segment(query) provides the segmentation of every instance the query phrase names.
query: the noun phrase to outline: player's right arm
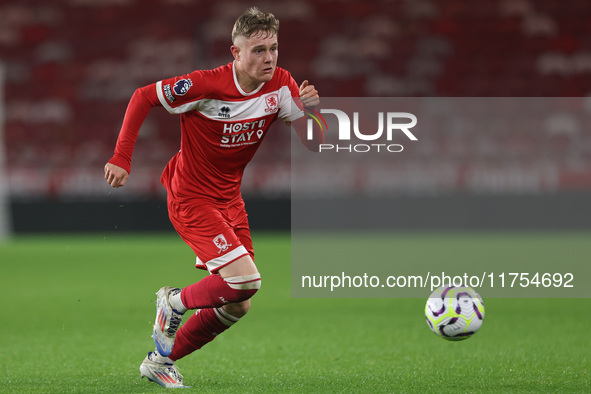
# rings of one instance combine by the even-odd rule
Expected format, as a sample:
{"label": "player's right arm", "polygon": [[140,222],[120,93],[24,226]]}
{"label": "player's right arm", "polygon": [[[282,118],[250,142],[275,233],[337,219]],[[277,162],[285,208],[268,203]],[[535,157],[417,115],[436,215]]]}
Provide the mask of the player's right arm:
{"label": "player's right arm", "polygon": [[152,107],[161,105],[156,90],[156,84],[152,84],[136,90],[131,98],[126,111],[113,156],[104,167],[105,177],[106,181],[113,187],[123,187],[130,173],[132,153],[139,133],[140,128]]}

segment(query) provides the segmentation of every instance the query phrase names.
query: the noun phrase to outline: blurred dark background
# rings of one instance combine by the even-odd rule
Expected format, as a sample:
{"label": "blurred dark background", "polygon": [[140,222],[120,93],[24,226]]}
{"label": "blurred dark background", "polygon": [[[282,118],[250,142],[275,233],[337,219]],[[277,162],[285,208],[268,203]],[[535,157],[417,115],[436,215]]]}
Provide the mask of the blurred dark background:
{"label": "blurred dark background", "polygon": [[[131,177],[126,188],[111,190],[103,180],[103,166],[111,155],[129,98],[137,87],[197,69],[210,68],[231,62],[230,35],[234,20],[251,4],[273,13],[281,20],[279,65],[289,70],[298,83],[308,78],[324,97],[585,97],[591,94],[591,2],[587,0],[406,0],[333,0],[269,2],[165,0],[111,0],[1,1],[0,6],[0,62],[4,67],[4,144],[8,193],[13,230],[17,232],[42,231],[125,230],[156,230],[169,229],[159,176],[168,159],[179,149],[179,120],[162,109],[153,109],[142,128],[135,151]],[[587,123],[555,138],[561,153],[545,162],[563,181],[550,188],[522,188],[511,182],[488,183],[480,190],[461,185],[438,190],[436,181],[427,193],[402,194],[398,203],[410,210],[423,198],[442,202],[451,221],[466,206],[479,213],[482,200],[527,207],[546,201],[532,217],[557,205],[572,216],[563,227],[590,228],[591,222],[585,206],[591,187],[591,138]],[[290,229],[290,134],[278,132],[269,135],[246,173],[243,188],[254,229]],[[540,145],[511,134],[495,142],[490,149],[504,151],[507,144],[519,144],[518,155],[528,157],[545,155]],[[496,160],[489,155],[483,160],[475,145],[466,143],[454,157],[460,169]],[[469,228],[486,226],[486,222],[469,221]],[[522,164],[507,168],[507,176]],[[444,147],[446,134],[437,139]],[[508,158],[499,154],[498,162]]]}

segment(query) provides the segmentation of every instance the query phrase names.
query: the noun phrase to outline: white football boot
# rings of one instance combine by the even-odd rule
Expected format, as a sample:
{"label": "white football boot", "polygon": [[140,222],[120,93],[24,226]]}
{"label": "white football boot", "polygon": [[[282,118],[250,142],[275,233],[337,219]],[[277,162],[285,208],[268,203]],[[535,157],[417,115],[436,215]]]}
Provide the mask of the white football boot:
{"label": "white football boot", "polygon": [[169,299],[170,293],[182,291],[180,289],[171,287],[163,287],[156,293],[157,297],[156,303],[157,309],[156,319],[153,329],[153,337],[158,353],[163,356],[167,357],[171,354],[174,344],[176,333],[182,321],[183,314],[175,310],[171,305]]}
{"label": "white football boot", "polygon": [[188,388],[191,386],[183,386],[183,377],[178,370],[174,363],[159,362],[159,358],[156,352],[149,352],[148,354],[140,366],[141,377],[147,377],[149,381],[154,382],[166,388]]}

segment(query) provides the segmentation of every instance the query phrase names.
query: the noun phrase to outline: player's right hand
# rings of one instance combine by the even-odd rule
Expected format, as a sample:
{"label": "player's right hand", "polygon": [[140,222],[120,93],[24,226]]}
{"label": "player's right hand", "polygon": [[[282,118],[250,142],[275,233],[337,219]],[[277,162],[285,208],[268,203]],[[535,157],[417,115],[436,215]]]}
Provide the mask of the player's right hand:
{"label": "player's right hand", "polygon": [[107,163],[104,168],[105,174],[105,178],[108,184],[115,188],[121,187],[125,185],[126,181],[130,174],[124,169],[111,163]]}

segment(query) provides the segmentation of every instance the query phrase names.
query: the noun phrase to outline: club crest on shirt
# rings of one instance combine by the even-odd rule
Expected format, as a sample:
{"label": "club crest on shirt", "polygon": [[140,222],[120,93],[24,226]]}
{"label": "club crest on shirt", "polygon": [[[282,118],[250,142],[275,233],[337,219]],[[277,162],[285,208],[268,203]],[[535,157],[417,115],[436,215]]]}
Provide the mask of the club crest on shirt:
{"label": "club crest on shirt", "polygon": [[274,113],[278,111],[278,95],[274,93],[266,96],[265,99],[266,108],[265,111],[267,113]]}
{"label": "club crest on shirt", "polygon": [[228,244],[227,240],[223,234],[220,234],[213,239],[213,243],[219,248],[218,254],[220,254],[225,251],[229,249],[229,247],[233,245],[232,244]]}
{"label": "club crest on shirt", "polygon": [[189,90],[192,85],[192,83],[191,79],[181,79],[174,84],[173,89],[174,93],[178,96],[182,96],[186,94]]}

